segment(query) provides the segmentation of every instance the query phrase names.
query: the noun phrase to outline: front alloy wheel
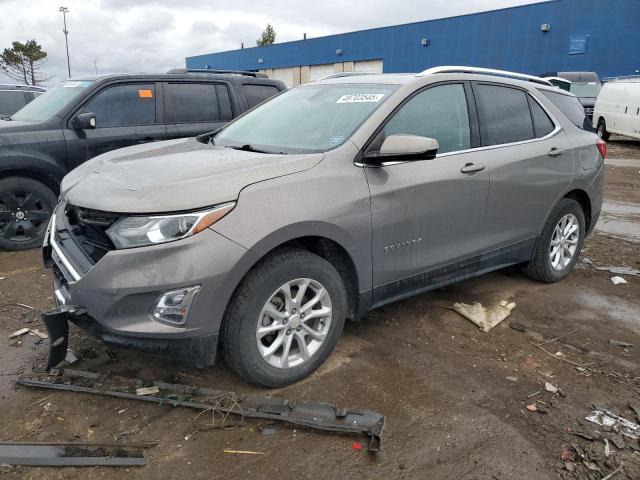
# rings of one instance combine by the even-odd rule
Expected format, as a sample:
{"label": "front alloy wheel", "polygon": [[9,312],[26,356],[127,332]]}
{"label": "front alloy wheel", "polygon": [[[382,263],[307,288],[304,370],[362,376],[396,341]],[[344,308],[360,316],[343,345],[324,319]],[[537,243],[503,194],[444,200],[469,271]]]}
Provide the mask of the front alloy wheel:
{"label": "front alloy wheel", "polygon": [[335,346],[342,331],[347,311],[347,297],[342,277],[331,263],[316,254],[301,249],[282,247],[268,255],[249,271],[237,289],[227,309],[221,331],[222,350],[226,364],[244,379],[256,385],[268,387],[281,387],[295,382],[309,375],[325,361]]}
{"label": "front alloy wheel", "polygon": [[55,205],[56,199],[54,193],[44,185],[31,179],[12,177],[0,181],[0,247],[9,250],[18,250],[39,247],[42,243],[51,213]]}
{"label": "front alloy wheel", "polygon": [[274,292],[264,306],[258,319],[256,333],[257,346],[262,358],[270,365],[277,368],[291,368],[309,361],[322,345],[330,329],[332,316],[331,299],[325,287],[317,281],[307,278],[301,278],[285,283]]}

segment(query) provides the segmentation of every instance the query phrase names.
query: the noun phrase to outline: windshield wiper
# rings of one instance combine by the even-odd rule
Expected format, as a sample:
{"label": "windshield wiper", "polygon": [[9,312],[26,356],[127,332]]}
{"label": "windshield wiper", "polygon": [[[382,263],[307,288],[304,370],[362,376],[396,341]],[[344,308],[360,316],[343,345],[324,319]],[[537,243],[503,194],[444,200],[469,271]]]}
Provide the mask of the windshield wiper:
{"label": "windshield wiper", "polygon": [[273,154],[276,152],[270,152],[258,149],[249,144],[245,144],[241,146],[228,146],[229,148],[233,148],[233,149],[251,152],[267,154]]}

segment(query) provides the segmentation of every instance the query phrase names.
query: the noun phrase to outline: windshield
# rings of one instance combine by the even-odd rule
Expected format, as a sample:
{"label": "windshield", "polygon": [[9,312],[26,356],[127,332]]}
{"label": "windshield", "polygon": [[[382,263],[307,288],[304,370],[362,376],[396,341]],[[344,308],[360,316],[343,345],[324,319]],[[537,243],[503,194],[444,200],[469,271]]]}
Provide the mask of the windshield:
{"label": "windshield", "polygon": [[43,93],[17,112],[11,116],[11,120],[30,122],[43,122],[51,118],[55,115],[71,101],[80,92],[91,85],[92,81],[66,81],[54,87]]}
{"label": "windshield", "polygon": [[601,87],[599,83],[595,82],[572,82],[570,88],[570,92],[579,97],[590,97],[597,98],[598,94]]}
{"label": "windshield", "polygon": [[308,153],[323,152],[343,144],[367,118],[374,111],[397,89],[398,85],[354,84],[326,84],[305,86],[290,90],[268,101],[230,124],[215,137],[215,144],[225,146],[258,150],[269,153]]}

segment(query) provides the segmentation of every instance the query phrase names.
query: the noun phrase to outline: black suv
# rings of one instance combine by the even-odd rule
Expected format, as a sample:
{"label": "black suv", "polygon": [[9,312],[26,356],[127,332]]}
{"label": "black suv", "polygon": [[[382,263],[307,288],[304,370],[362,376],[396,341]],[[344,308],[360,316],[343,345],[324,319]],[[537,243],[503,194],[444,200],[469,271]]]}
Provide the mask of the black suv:
{"label": "black suv", "polygon": [[44,88],[36,86],[5,84],[0,84],[0,117],[13,114],[37,97],[37,96],[46,91]]}
{"label": "black suv", "polygon": [[119,148],[156,141],[193,136],[217,129],[230,120],[286,88],[284,84],[258,73],[204,70],[200,71],[179,69],[163,74],[123,74],[71,79],[60,83],[14,114],[0,121],[0,248],[12,250],[33,248],[41,244],[59,189],[60,182],[65,174],[92,157]]}

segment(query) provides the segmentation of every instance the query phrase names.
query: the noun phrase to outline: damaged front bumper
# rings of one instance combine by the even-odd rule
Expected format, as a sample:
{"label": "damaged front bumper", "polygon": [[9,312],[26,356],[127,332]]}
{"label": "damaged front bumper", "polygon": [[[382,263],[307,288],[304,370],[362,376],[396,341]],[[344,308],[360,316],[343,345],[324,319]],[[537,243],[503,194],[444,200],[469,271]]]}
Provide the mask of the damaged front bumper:
{"label": "damaged front bumper", "polygon": [[[213,365],[216,359],[219,332],[226,305],[232,293],[235,280],[230,275],[237,263],[251,255],[247,250],[209,229],[186,239],[154,246],[109,251],[96,262],[83,249],[83,240],[75,234],[65,215],[65,205],[61,202],[54,213],[43,246],[43,259],[46,267],[52,268],[54,297],[57,305],[65,308],[48,314],[47,323],[71,321],[94,336],[109,344],[142,350],[201,368]],[[151,312],[159,298],[166,292],[198,284],[200,291],[190,306],[186,321],[178,326],[155,319]],[[83,310],[83,315],[70,313],[75,309]]]}

